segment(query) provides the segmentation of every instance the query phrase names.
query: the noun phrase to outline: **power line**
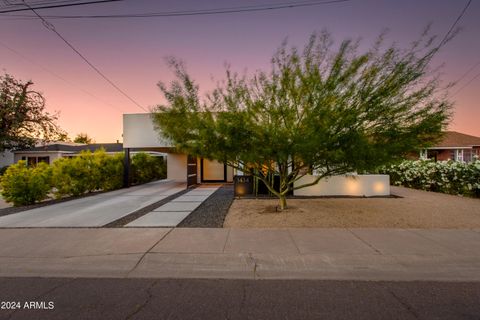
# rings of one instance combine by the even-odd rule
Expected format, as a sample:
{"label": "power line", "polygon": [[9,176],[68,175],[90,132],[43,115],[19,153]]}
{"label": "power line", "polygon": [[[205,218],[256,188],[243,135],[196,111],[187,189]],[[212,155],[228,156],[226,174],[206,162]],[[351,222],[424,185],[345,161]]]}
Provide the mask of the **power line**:
{"label": "power line", "polygon": [[439,48],[445,44],[448,41],[451,34],[454,30],[459,21],[462,19],[466,12],[472,1],[473,0],[469,0],[465,6],[460,14],[451,26],[448,31],[443,38],[440,43],[438,47]]}
{"label": "power line", "polygon": [[480,61],[479,61],[473,65],[469,68],[468,68],[466,72],[465,72],[456,80],[453,82],[456,84],[460,82],[462,80],[472,71],[478,66],[480,65]]}
{"label": "power line", "polygon": [[[83,60],[96,72],[112,86],[129,100],[140,108],[147,112],[150,112],[142,106],[132,98],[120,88],[111,80],[94,65],[81,53],[65,38],[55,29],[54,25],[47,21],[32,8],[30,8],[33,13],[41,20],[44,26],[48,29],[53,32]],[[24,2],[25,5],[28,6],[29,5]]]}
{"label": "power line", "polygon": [[480,77],[480,72],[478,73],[465,84],[456,91],[452,96],[452,97],[455,96],[461,91],[468,86],[475,80]]}
{"label": "power line", "polygon": [[[45,16],[45,18],[52,19],[97,19],[120,18],[142,18],[165,17],[194,16],[197,15],[210,15],[234,13],[256,12],[261,11],[275,10],[323,5],[329,4],[349,2],[353,0],[325,0],[321,1],[314,1],[292,2],[272,4],[257,5],[245,6],[222,8],[198,10],[173,11],[161,12],[157,12],[134,14],[100,15],[53,15]],[[33,18],[30,15],[9,15],[12,17],[16,17]]]}
{"label": "power line", "polygon": [[[53,4],[56,2],[45,3],[42,5],[32,7],[28,7],[26,4],[23,6],[27,6],[27,8],[22,7],[18,8],[19,7],[12,9],[6,9],[0,10],[0,13],[6,13],[22,11],[28,11],[32,10],[31,8],[35,9],[36,10],[43,9],[58,8],[62,7],[79,6],[83,5],[92,4],[104,3],[108,2],[123,1],[121,0],[95,0],[93,1],[87,1],[79,3],[72,3],[70,0],[70,3],[58,4]],[[59,1],[62,2],[69,2],[67,1]],[[15,5],[11,5],[9,6],[13,6]]]}
{"label": "power line", "polygon": [[122,110],[117,106],[106,101],[102,99],[90,92],[86,90],[81,88],[77,85],[73,83],[54,72],[50,70],[44,66],[30,59],[18,51],[12,48],[4,43],[0,41],[0,45],[12,52],[31,64],[35,65],[42,69],[44,71],[63,81],[72,87],[77,89],[97,100],[121,112],[122,113],[124,113],[124,110]]}

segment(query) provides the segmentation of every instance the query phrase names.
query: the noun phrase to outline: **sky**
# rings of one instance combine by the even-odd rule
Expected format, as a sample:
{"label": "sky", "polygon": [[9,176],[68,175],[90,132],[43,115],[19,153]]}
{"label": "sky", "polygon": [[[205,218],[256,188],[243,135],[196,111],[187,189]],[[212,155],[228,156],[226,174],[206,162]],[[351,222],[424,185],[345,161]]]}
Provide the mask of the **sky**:
{"label": "sky", "polygon": [[[443,38],[466,4],[467,0],[351,0],[344,2],[268,11],[171,17],[107,19],[50,19],[55,29],[123,91],[146,110],[165,101],[157,85],[158,81],[169,82],[174,78],[165,61],[165,57],[174,56],[185,61],[188,71],[204,91],[212,89],[217,81],[223,79],[226,63],[234,70],[252,72],[259,69],[269,70],[271,57],[285,38],[292,45],[303,46],[312,32],[326,30],[331,32],[335,40],[340,41],[346,38],[362,38],[363,44],[370,45],[382,31],[388,28],[387,40],[405,46],[417,39],[428,23],[432,23],[432,32]],[[6,72],[21,80],[33,80],[35,90],[42,92],[47,100],[47,111],[60,112],[59,124],[72,138],[79,133],[86,133],[98,142],[122,141],[122,114],[146,112],[116,90],[95,72],[56,35],[45,27],[39,19],[11,18],[13,14],[32,15],[28,11],[0,15],[0,72]],[[446,83],[462,79],[448,94],[454,103],[454,116],[448,129],[480,136],[480,30],[480,0],[474,0],[459,23],[462,30],[435,58],[434,65],[443,65],[442,80]],[[116,14],[200,10],[263,4],[275,4],[296,1],[290,0],[235,1],[231,0],[202,1],[184,0],[124,0],[122,1],[73,7],[37,10],[40,15],[71,15]]]}

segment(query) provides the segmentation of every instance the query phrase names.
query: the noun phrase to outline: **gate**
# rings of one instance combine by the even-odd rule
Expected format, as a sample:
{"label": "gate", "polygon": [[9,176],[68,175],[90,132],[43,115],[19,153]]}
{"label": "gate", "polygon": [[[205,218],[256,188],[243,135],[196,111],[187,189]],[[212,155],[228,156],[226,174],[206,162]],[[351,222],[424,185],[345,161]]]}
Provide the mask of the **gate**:
{"label": "gate", "polygon": [[197,158],[189,155],[187,157],[187,188],[193,185],[197,184]]}

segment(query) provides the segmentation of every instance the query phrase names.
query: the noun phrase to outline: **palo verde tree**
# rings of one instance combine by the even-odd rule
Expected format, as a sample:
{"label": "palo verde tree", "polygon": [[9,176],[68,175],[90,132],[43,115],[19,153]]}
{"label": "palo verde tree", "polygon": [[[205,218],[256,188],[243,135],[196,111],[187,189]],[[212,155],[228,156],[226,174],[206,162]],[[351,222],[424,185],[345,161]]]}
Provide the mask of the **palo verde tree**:
{"label": "palo verde tree", "polygon": [[[182,63],[174,59],[168,60],[177,77],[169,86],[158,83],[168,103],[156,107],[154,120],[162,135],[172,141],[175,147],[188,154],[216,160],[252,174],[265,183],[268,189],[280,199],[279,209],[286,209],[286,196],[289,190],[311,186],[328,176],[373,170],[379,166],[402,158],[408,153],[427,146],[439,138],[449,119],[451,105],[445,95],[439,94],[440,80],[428,67],[439,46],[433,46],[434,39],[425,34],[409,48],[403,49],[393,45],[385,46],[382,35],[371,49],[360,53],[359,42],[345,40],[336,48],[328,32],[313,34],[302,51],[283,44],[273,57],[270,71],[258,71],[250,76],[240,76],[227,68],[225,81],[203,99],[199,98],[199,87],[187,73]],[[299,179],[313,171],[316,177],[313,182],[302,184]],[[275,188],[270,178],[273,174],[280,178],[280,188]]]}
{"label": "palo verde tree", "polygon": [[6,149],[19,149],[33,146],[39,138],[45,141],[51,141],[66,134],[56,125],[57,115],[46,112],[45,107],[45,98],[38,92],[31,89],[33,82],[22,82],[7,74],[0,76],[0,152]]}

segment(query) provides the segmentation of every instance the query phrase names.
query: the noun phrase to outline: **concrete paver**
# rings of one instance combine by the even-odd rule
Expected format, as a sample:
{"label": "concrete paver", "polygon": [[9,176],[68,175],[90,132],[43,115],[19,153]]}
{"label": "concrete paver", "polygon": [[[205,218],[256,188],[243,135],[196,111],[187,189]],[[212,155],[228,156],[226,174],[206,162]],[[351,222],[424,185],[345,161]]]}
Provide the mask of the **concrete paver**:
{"label": "concrete paver", "polygon": [[184,219],[190,214],[190,211],[153,211],[127,224],[126,227],[175,227]]}
{"label": "concrete paver", "polygon": [[164,239],[151,250],[152,252],[161,253],[170,253],[174,252],[179,253],[222,253],[226,244],[227,238],[229,233],[229,229],[211,228],[175,228]]}
{"label": "concrete paver", "polygon": [[170,202],[160,207],[153,210],[154,211],[174,212],[177,211],[186,211],[190,212],[196,209],[202,202],[200,201],[197,201],[193,202]]}
{"label": "concrete paver", "polygon": [[123,189],[91,196],[33,209],[1,217],[0,218],[0,227],[100,227],[165,198],[168,193],[184,190],[179,183],[164,181],[159,181],[127,189]]}
{"label": "concrete paver", "polygon": [[175,227],[182,221],[204,201],[219,188],[217,187],[202,187],[193,189],[181,196],[176,198],[133,221],[125,225],[128,227]]}
{"label": "concrete paver", "polygon": [[172,202],[191,202],[200,201],[202,202],[206,200],[209,196],[207,195],[183,195],[179,197],[172,200]]}

